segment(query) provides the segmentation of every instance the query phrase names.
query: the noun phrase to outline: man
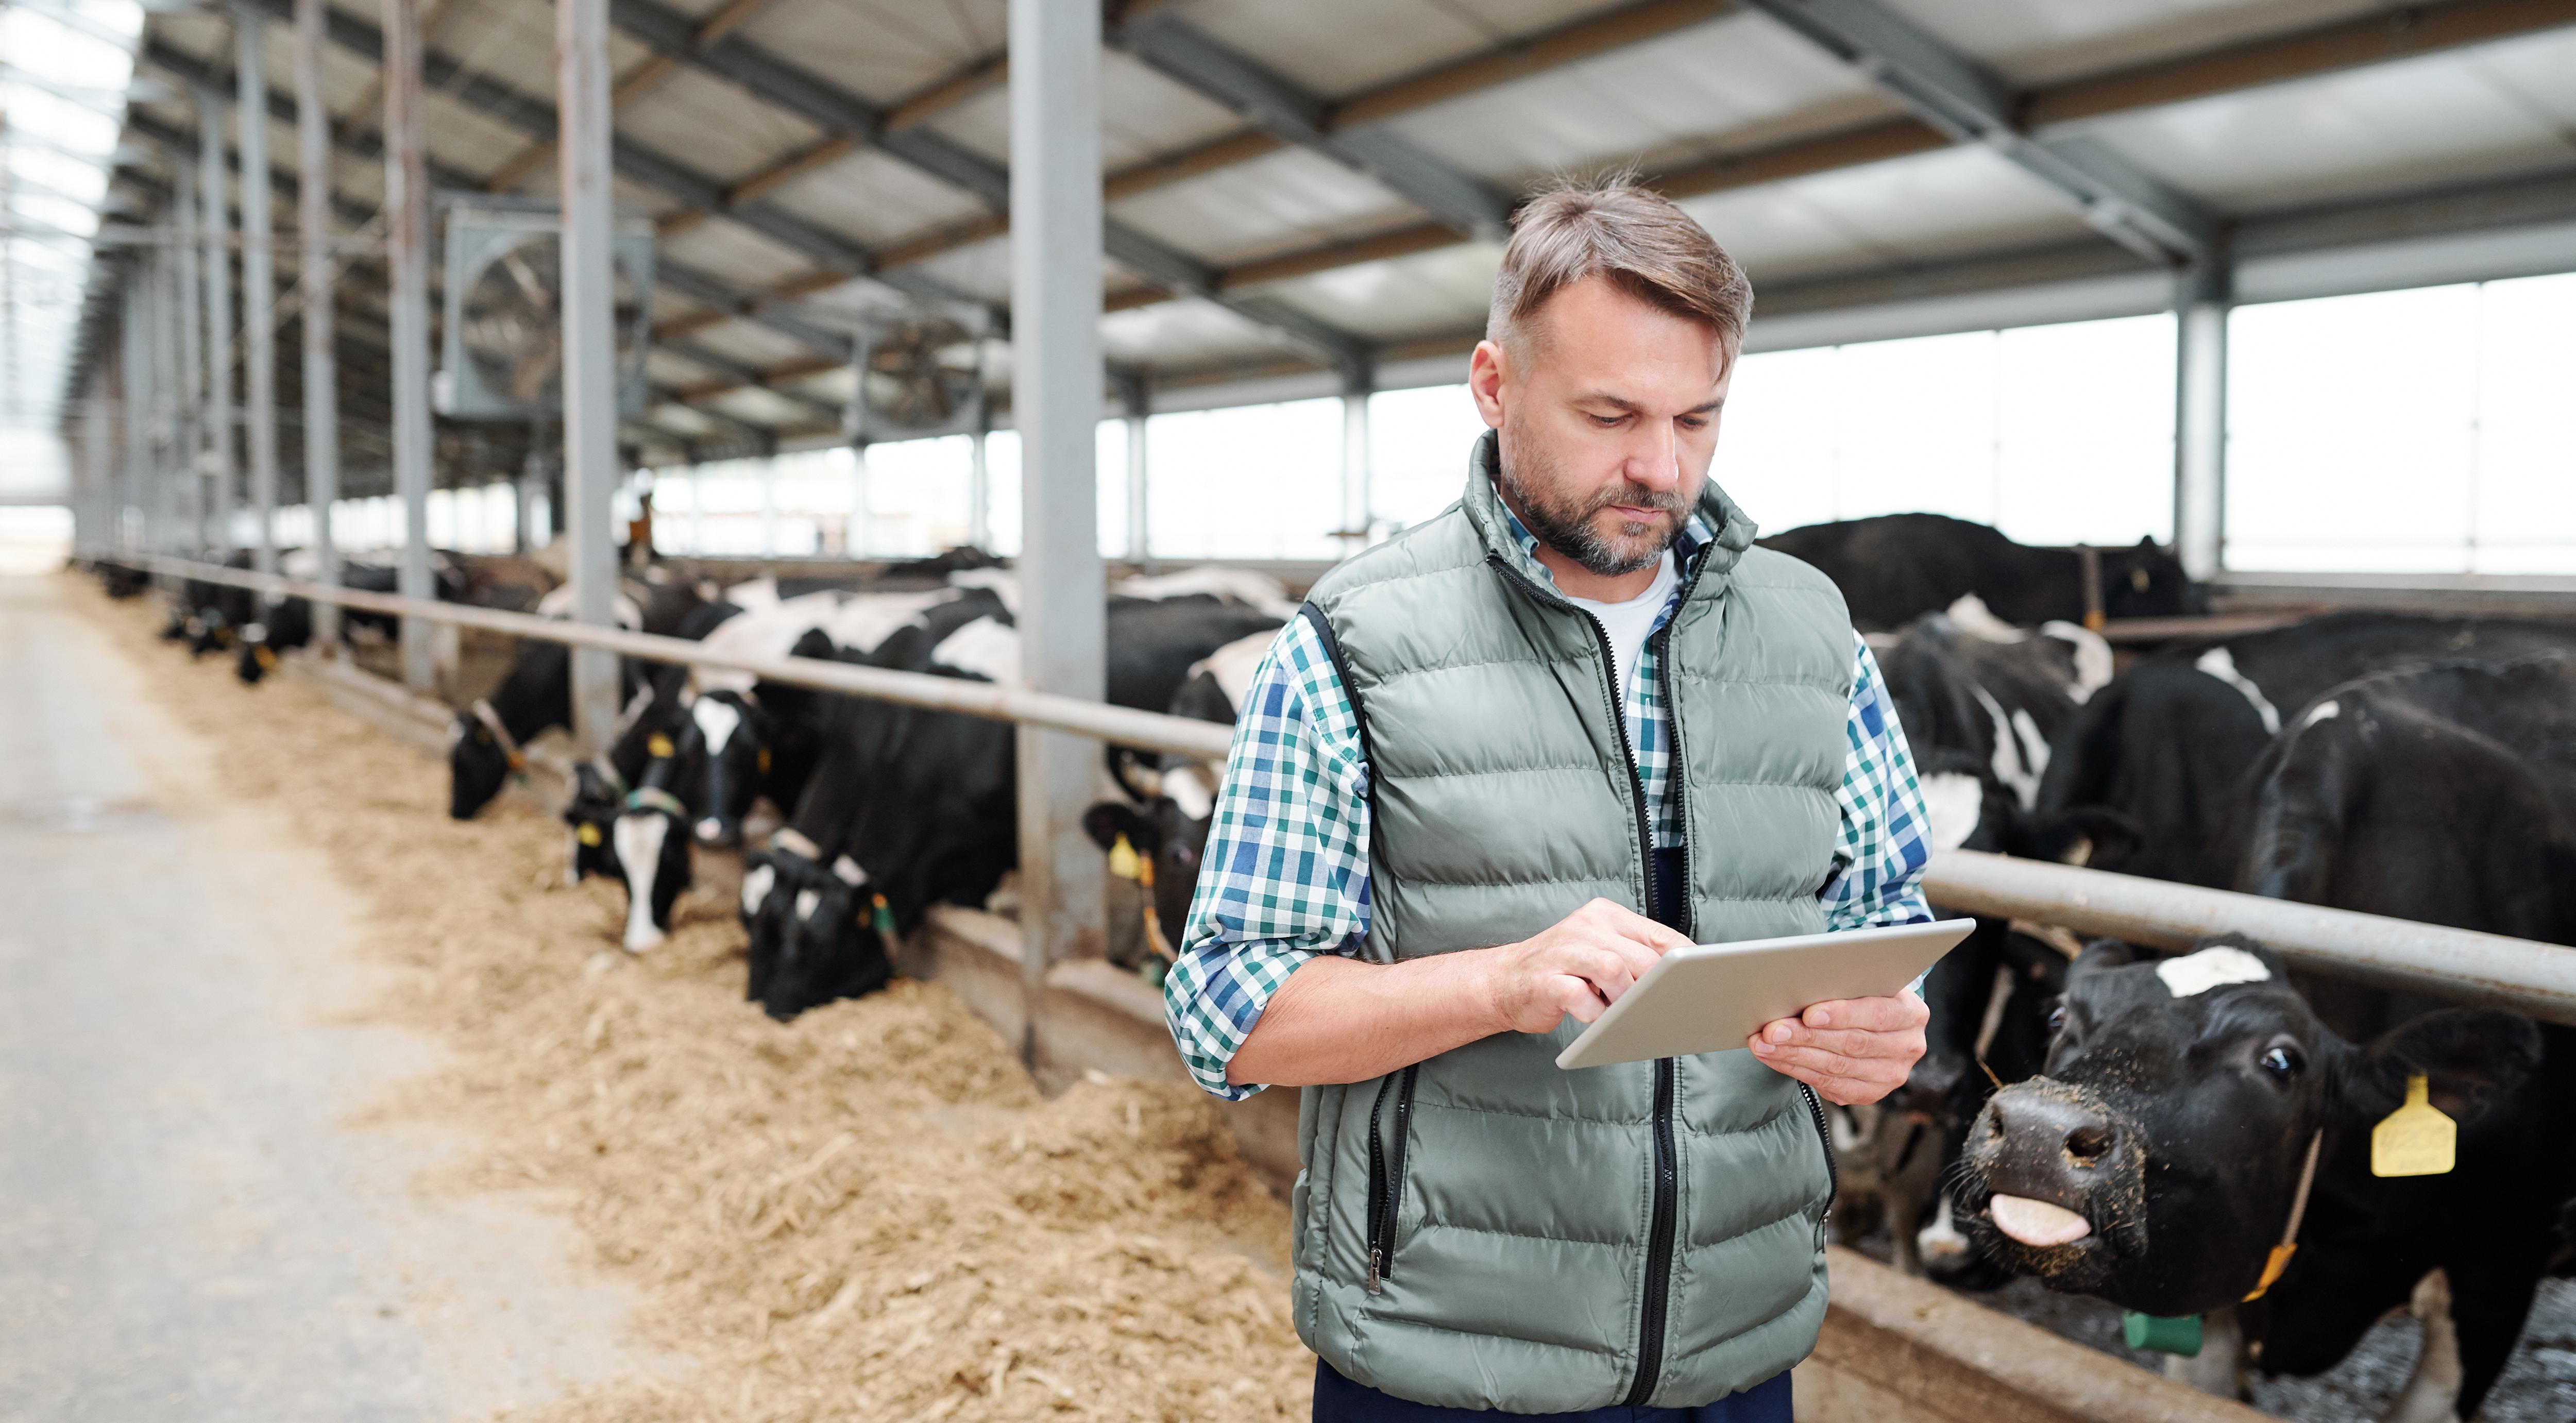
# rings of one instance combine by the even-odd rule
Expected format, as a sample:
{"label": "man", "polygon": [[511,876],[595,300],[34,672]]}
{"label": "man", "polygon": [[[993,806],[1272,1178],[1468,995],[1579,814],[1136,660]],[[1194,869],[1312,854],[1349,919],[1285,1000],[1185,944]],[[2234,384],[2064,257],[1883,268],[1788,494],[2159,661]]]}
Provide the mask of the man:
{"label": "man", "polygon": [[1166,1008],[1185,1059],[1207,1090],[1237,1099],[1272,1083],[1301,1085],[1301,1172],[1292,1202],[1295,1324],[1318,1356],[1317,1420],[1438,1420],[1491,1411],[1564,1417],[1789,1423],[1789,1367],[1812,1349],[1826,1300],[1822,1245],[1833,1180],[1821,1104],[1877,1101],[1923,1051],[1919,997],[1832,1002],[1763,1028],[1743,1051],[1565,1073],[1552,1058],[1665,951],[1682,945],[1921,920],[1925,820],[1903,738],[1835,587],[1803,563],[1753,546],[1755,526],[1706,476],[1751,296],[1742,274],[1700,227],[1659,195],[1617,183],[1543,193],[1516,220],[1469,383],[1485,422],[1460,504],[1328,573],[1273,645],[1245,701]]}

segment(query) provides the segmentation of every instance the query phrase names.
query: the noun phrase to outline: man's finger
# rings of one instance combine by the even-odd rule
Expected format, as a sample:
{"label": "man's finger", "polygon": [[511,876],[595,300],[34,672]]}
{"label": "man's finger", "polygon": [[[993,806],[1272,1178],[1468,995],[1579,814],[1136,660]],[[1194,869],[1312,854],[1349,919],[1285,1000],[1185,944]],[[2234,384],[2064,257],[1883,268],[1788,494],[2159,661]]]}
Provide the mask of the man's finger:
{"label": "man's finger", "polygon": [[1923,1044],[1919,1034],[1911,1030],[1876,1032],[1857,1029],[1820,1030],[1801,1026],[1790,1019],[1766,1026],[1761,1036],[1768,1045],[1822,1049],[1852,1059],[1903,1059],[1909,1061],[1921,1055]]}
{"label": "man's finger", "polygon": [[1547,990],[1557,1009],[1585,1024],[1593,1023],[1606,1009],[1607,1003],[1587,979],[1571,974],[1557,974],[1548,979]]}
{"label": "man's finger", "polygon": [[1811,1005],[1801,1015],[1801,1021],[1809,1028],[1843,1028],[1885,1032],[1920,1026],[1928,1019],[1928,1011],[1920,1000],[1909,993],[1894,996],[1829,1001]]}
{"label": "man's finger", "polygon": [[1658,921],[1610,901],[1599,901],[1603,911],[1599,920],[1623,937],[1644,945],[1658,954],[1679,948],[1691,946],[1692,940]]}

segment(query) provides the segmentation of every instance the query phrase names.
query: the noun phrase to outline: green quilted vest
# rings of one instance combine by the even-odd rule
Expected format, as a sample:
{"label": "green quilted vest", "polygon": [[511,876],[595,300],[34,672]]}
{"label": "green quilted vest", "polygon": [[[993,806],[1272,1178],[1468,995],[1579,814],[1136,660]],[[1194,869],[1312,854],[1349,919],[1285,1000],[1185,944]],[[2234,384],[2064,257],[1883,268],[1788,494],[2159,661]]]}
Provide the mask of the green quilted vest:
{"label": "green quilted vest", "polygon": [[[1833,1188],[1820,1111],[1797,1084],[1739,1051],[1568,1072],[1552,1062],[1580,1028],[1571,1018],[1547,1035],[1498,1034],[1380,1079],[1303,1091],[1300,1175],[1292,1198],[1295,1320],[1302,1339],[1345,1377],[1415,1402],[1526,1412],[1704,1404],[1771,1377],[1811,1351],[1826,1305],[1821,1225]],[[1525,939],[1597,895],[1644,911],[1650,875],[1646,829],[1600,630],[1512,539],[1492,476],[1497,444],[1479,440],[1461,504],[1332,570],[1309,597],[1328,625],[1372,767],[1370,956],[1387,962]],[[1753,547],[1754,525],[1712,482],[1698,509],[1717,537],[1685,575],[1684,601],[1659,636],[1674,733],[1673,794],[1683,797],[1691,932],[1700,943],[1822,931],[1819,892],[1833,870],[1854,650],[1845,604],[1829,580],[1795,559]]]}

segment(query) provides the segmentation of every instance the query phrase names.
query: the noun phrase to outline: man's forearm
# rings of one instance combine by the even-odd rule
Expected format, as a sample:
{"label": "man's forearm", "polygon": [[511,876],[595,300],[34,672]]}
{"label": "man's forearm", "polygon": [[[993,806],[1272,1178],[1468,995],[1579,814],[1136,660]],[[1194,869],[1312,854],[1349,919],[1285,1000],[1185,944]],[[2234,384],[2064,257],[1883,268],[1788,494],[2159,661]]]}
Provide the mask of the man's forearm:
{"label": "man's forearm", "polygon": [[1502,1031],[1508,1025],[1496,1007],[1487,969],[1492,950],[1470,950],[1386,965],[1328,954],[1301,965],[1278,990],[1230,1060],[1226,1077],[1237,1085],[1297,1086],[1365,1081]]}

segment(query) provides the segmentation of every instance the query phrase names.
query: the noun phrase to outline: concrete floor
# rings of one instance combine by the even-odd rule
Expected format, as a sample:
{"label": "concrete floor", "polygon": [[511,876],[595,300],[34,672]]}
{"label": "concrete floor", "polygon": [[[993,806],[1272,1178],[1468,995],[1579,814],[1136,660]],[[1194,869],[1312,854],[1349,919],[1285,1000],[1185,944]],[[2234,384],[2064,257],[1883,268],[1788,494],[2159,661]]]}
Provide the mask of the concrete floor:
{"label": "concrete floor", "polygon": [[354,949],[361,910],[270,809],[228,802],[217,790],[206,749],[144,694],[151,665],[119,653],[105,631],[65,605],[89,590],[49,578],[0,577],[0,1420],[453,1419],[543,1402],[587,1382],[672,1364],[643,1357],[621,1338],[629,1297],[571,1269],[572,1233],[531,1199],[430,1194],[417,1181],[456,1150],[455,1138],[427,1127],[350,1128],[349,1117],[434,1061],[435,1045],[414,1035],[350,1022],[377,980]]}

